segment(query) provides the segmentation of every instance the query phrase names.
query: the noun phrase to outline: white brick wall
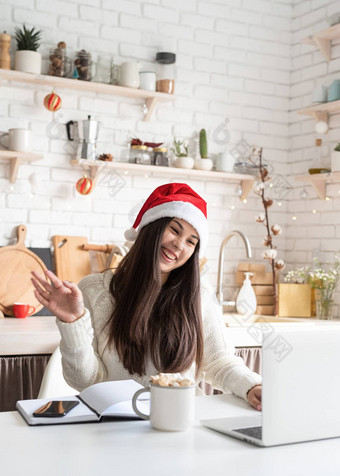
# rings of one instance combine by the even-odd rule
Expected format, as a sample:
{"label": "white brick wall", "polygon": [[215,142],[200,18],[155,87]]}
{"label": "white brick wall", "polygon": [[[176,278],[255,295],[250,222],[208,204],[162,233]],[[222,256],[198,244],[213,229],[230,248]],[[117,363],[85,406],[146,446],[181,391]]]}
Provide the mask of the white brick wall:
{"label": "white brick wall", "polygon": [[[130,211],[156,186],[168,181],[169,177],[122,176],[127,183],[115,196],[108,183],[99,183],[89,197],[80,197],[73,186],[83,172],[68,165],[75,148],[66,141],[64,125],[68,120],[83,119],[89,112],[102,123],[98,146],[99,152],[112,152],[116,158],[127,158],[126,143],[134,135],[144,140],[164,141],[170,146],[173,136],[189,138],[193,153],[197,152],[197,132],[206,126],[209,136],[209,149],[213,155],[234,147],[242,139],[250,144],[259,143],[264,146],[264,157],[271,163],[276,174],[287,176],[303,156],[303,166],[307,166],[309,157],[303,154],[304,147],[312,148],[312,131],[306,132],[306,137],[300,141],[301,129],[289,128],[289,122],[299,125],[309,121],[288,111],[294,109],[289,101],[291,80],[293,97],[302,105],[307,104],[316,74],[322,77],[328,72],[318,52],[310,52],[310,47],[297,45],[297,32],[293,30],[295,44],[291,47],[291,27],[311,30],[329,14],[335,2],[325,2],[320,10],[311,2],[272,0],[187,0],[80,0],[1,0],[0,29],[13,34],[15,26],[25,21],[29,26],[36,25],[44,30],[44,46],[40,47],[43,55],[60,40],[66,40],[70,56],[81,47],[90,50],[95,58],[100,53],[112,53],[117,63],[134,59],[140,60],[146,69],[154,68],[154,54],[161,49],[177,52],[176,101],[159,105],[149,123],[141,121],[141,101],[66,90],[57,91],[63,97],[63,108],[54,116],[43,108],[42,101],[50,89],[13,83],[0,88],[0,131],[12,127],[29,127],[35,135],[35,150],[44,154],[43,161],[21,166],[17,183],[11,188],[8,182],[9,170],[7,165],[0,165],[0,244],[4,245],[14,237],[13,228],[23,221],[28,227],[28,246],[48,245],[51,234],[64,233],[88,236],[90,241],[123,243],[123,230],[131,223]],[[233,229],[244,230],[255,247],[254,255],[261,260],[263,229],[253,218],[262,209],[259,200],[251,193],[246,204],[240,202],[235,191],[238,184],[226,184],[197,179],[187,181],[208,200],[211,223],[211,244],[207,252],[209,270],[207,276],[215,287],[219,244],[227,232]],[[298,211],[297,236],[290,221],[286,223],[285,201],[281,207],[273,207],[273,219],[280,221],[286,234],[279,242],[282,253],[289,242],[295,243],[309,224],[314,227],[323,222],[320,213],[304,226],[302,222],[305,213]],[[235,238],[231,241],[226,254],[226,280],[234,285],[233,272],[238,260],[245,257],[242,243]],[[227,119],[230,136],[229,144],[223,145],[213,142],[214,133]],[[42,176],[37,195],[33,195],[28,179],[33,172]],[[300,260],[311,255],[308,250],[286,251],[288,258]],[[288,155],[290,133],[293,140],[292,155]],[[334,231],[332,235],[326,235],[330,241],[335,240]],[[308,20],[301,24],[303,16],[308,14]],[[322,243],[323,236],[315,236],[316,240]],[[325,230],[330,224],[324,223]]]}
{"label": "white brick wall", "polygon": [[[329,27],[326,20],[331,14],[340,12],[338,1],[293,1],[292,31],[293,45],[291,52],[292,56],[290,115],[290,124],[291,148],[289,153],[288,160],[291,164],[291,174],[306,174],[313,163],[313,158],[318,158],[314,144],[317,135],[314,129],[314,119],[298,115],[297,110],[312,103],[312,96],[314,88],[321,84],[329,86],[334,79],[339,78],[340,52],[336,45],[332,50],[332,61],[328,63],[317,48],[299,43],[301,38]],[[287,228],[287,237],[291,239],[292,249],[285,254],[292,267],[295,262],[303,264],[310,264],[313,256],[317,256],[321,260],[331,262],[335,252],[340,249],[340,243],[336,231],[339,222],[340,200],[339,192],[340,184],[335,184],[327,187],[327,193],[332,199],[328,201],[321,201],[309,185],[293,181],[296,190],[294,194],[289,195],[288,219],[294,213],[298,219]],[[340,114],[335,114],[329,119],[330,130],[327,135],[322,136],[323,143],[322,152],[326,165],[330,165],[330,154],[335,143],[339,141]],[[300,193],[304,189],[308,192],[308,196],[305,200],[301,200]],[[340,292],[336,296],[336,303],[340,305]],[[318,212],[313,214],[313,210]]]}

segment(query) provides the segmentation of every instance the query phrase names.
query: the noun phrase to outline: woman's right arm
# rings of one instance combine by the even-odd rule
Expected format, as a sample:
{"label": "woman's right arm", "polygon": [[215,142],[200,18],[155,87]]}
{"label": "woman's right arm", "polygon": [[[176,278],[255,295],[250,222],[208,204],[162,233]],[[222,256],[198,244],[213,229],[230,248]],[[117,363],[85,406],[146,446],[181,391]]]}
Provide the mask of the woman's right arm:
{"label": "woman's right arm", "polygon": [[93,313],[91,298],[86,291],[92,288],[84,286],[83,293],[76,284],[65,281],[61,281],[50,271],[46,271],[45,274],[48,281],[36,273],[32,273],[34,277],[32,281],[35,288],[35,296],[51,313],[57,317],[57,323],[61,336],[60,348],[62,353],[63,375],[68,384],[79,391],[95,383],[103,381],[106,376],[106,370],[104,365],[96,351],[97,347],[97,340],[94,334],[91,319],[91,313]]}
{"label": "woman's right arm", "polygon": [[57,324],[61,335],[60,348],[62,356],[63,375],[68,384],[72,387],[80,391],[89,386],[105,380],[107,375],[105,366],[97,352],[97,338],[95,337],[91,319],[91,310],[85,308],[85,314],[77,320],[71,323],[65,323],[57,318]]}

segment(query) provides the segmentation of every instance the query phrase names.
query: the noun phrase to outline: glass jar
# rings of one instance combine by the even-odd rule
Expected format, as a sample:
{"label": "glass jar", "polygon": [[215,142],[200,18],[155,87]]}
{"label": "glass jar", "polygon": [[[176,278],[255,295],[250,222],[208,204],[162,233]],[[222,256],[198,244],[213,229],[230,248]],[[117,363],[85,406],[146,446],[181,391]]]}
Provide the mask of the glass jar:
{"label": "glass jar", "polygon": [[112,56],[110,55],[98,55],[96,65],[96,71],[95,75],[93,79],[96,82],[110,84],[111,80],[111,70]]}
{"label": "glass jar", "polygon": [[151,156],[147,146],[143,145],[134,145],[130,147],[129,161],[130,163],[134,163],[138,164],[149,165],[151,164]]}
{"label": "glass jar", "polygon": [[165,93],[170,94],[174,94],[175,82],[175,66],[176,56],[174,53],[164,52],[160,52],[156,54],[156,61],[158,65],[157,77],[156,86],[156,91]]}
{"label": "glass jar", "polygon": [[167,148],[159,147],[158,148],[154,148],[152,154],[151,163],[152,165],[168,167],[169,165],[169,159],[167,156]]}
{"label": "glass jar", "polygon": [[93,76],[92,71],[93,65],[90,53],[84,50],[81,50],[76,53],[74,63],[75,68],[77,77],[77,79],[87,81],[91,81]]}
{"label": "glass jar", "polygon": [[50,60],[48,74],[52,76],[62,77],[66,77],[70,75],[72,70],[72,64],[71,59],[67,57],[66,50],[66,45],[64,42],[60,42],[57,48],[51,49],[49,53],[49,62]]}

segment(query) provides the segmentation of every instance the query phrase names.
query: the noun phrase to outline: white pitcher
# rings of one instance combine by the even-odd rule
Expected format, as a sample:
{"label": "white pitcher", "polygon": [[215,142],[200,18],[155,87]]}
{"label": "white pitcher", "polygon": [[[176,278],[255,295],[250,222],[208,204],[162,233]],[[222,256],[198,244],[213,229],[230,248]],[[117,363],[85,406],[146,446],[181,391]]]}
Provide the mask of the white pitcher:
{"label": "white pitcher", "polygon": [[139,73],[141,66],[141,64],[137,62],[124,62],[120,65],[119,76],[119,85],[122,86],[134,88],[139,88],[140,82]]}

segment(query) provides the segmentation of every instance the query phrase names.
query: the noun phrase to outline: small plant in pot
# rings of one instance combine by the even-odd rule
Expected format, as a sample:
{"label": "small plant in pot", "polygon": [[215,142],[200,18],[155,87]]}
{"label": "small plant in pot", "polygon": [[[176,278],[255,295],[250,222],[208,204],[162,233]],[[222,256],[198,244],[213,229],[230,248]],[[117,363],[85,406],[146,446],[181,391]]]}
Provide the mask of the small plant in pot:
{"label": "small plant in pot", "polygon": [[338,143],[332,152],[331,157],[331,168],[332,172],[339,172],[340,170],[340,143]]}
{"label": "small plant in pot", "polygon": [[201,129],[201,130],[199,134],[199,149],[201,158],[196,158],[195,161],[195,166],[194,164],[195,169],[205,170],[207,171],[211,170],[213,166],[213,162],[208,156],[207,136],[206,131],[205,129]]}
{"label": "small plant in pot", "polygon": [[188,147],[184,142],[184,141],[177,140],[174,137],[173,146],[175,146],[171,148],[171,150],[174,154],[176,157],[175,164],[174,162],[175,167],[179,168],[192,169],[194,165],[194,160],[193,158],[188,156]]}
{"label": "small plant in pot", "polygon": [[23,24],[22,28],[16,27],[15,32],[15,37],[17,44],[17,50],[15,53],[15,70],[30,73],[37,74],[41,74],[41,55],[37,51],[40,46],[41,41],[42,31],[38,30],[34,27],[28,28]]}

